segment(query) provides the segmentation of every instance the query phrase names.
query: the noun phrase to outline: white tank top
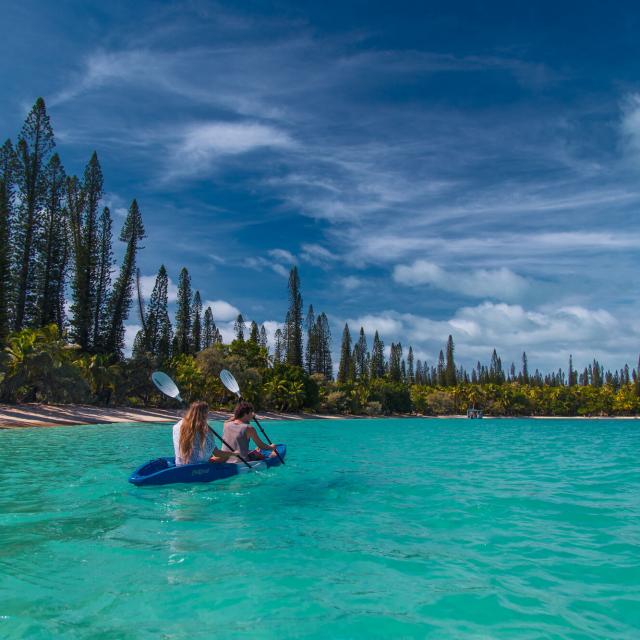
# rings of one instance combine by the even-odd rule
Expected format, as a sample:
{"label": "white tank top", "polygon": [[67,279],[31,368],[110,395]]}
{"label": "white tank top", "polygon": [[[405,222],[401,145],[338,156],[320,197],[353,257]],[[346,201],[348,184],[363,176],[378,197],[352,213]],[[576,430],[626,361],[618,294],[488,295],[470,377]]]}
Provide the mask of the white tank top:
{"label": "white tank top", "polygon": [[179,444],[180,438],[180,431],[182,424],[182,419],[173,426],[173,438],[175,461],[176,466],[180,466],[186,464],[194,464],[208,461],[213,452],[215,443],[213,435],[209,429],[202,445],[198,450],[198,438],[194,443],[194,449],[189,460],[185,460],[181,455]]}

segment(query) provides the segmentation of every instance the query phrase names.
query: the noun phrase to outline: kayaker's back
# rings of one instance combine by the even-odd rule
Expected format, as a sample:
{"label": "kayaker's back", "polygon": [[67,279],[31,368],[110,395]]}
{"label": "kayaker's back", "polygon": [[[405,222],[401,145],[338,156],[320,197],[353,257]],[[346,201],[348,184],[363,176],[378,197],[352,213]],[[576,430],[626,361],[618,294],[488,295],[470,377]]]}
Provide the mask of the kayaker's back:
{"label": "kayaker's back", "polygon": [[[249,438],[247,434],[248,424],[241,422],[230,421],[224,424],[223,437],[226,443],[222,445],[222,451],[239,451],[240,455],[246,459],[249,453]],[[240,463],[240,459],[236,455],[229,458],[228,462]]]}

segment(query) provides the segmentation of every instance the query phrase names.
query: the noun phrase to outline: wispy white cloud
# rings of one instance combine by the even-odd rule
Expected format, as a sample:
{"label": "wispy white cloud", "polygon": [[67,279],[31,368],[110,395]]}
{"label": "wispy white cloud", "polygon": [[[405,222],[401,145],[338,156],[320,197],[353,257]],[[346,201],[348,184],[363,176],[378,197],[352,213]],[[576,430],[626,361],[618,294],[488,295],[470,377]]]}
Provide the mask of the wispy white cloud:
{"label": "wispy white cloud", "polygon": [[286,250],[275,248],[277,249],[272,249],[267,252],[269,256],[273,258],[274,260],[291,264],[295,264],[297,261],[296,257],[290,252]]}
{"label": "wispy white cloud", "polygon": [[340,282],[344,288],[348,291],[352,291],[362,287],[366,284],[366,279],[351,275],[345,277],[340,280]]}
{"label": "wispy white cloud", "polygon": [[337,259],[337,256],[330,251],[326,247],[313,243],[303,243],[301,246],[301,251],[300,256],[302,260],[311,264],[322,267],[326,267]]}

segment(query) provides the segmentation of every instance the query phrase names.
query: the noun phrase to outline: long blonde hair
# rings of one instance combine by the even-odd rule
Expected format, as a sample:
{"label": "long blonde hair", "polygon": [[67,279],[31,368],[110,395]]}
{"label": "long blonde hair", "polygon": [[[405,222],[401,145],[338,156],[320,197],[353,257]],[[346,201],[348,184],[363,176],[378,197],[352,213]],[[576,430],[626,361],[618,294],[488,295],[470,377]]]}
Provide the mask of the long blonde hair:
{"label": "long blonde hair", "polygon": [[182,420],[180,431],[179,445],[181,457],[186,461],[190,460],[193,452],[196,439],[199,435],[199,450],[203,445],[207,435],[208,428],[207,419],[209,411],[208,403],[201,401],[196,401],[191,404]]}

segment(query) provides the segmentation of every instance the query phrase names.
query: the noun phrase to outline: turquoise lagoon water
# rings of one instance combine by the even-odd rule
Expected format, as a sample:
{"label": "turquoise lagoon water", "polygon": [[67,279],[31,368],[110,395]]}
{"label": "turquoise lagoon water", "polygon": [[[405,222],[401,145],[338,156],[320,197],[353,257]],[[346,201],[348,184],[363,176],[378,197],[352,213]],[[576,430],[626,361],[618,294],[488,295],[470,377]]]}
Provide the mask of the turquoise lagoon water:
{"label": "turquoise lagoon water", "polygon": [[171,452],[171,433],[168,425],[129,425],[0,431],[0,638],[120,638],[640,638],[640,422],[605,421],[449,420],[388,419],[380,420],[278,422],[265,424],[273,439],[289,443],[287,465],[256,476],[244,476],[220,483],[137,488],[126,481],[131,471],[147,459]]}

